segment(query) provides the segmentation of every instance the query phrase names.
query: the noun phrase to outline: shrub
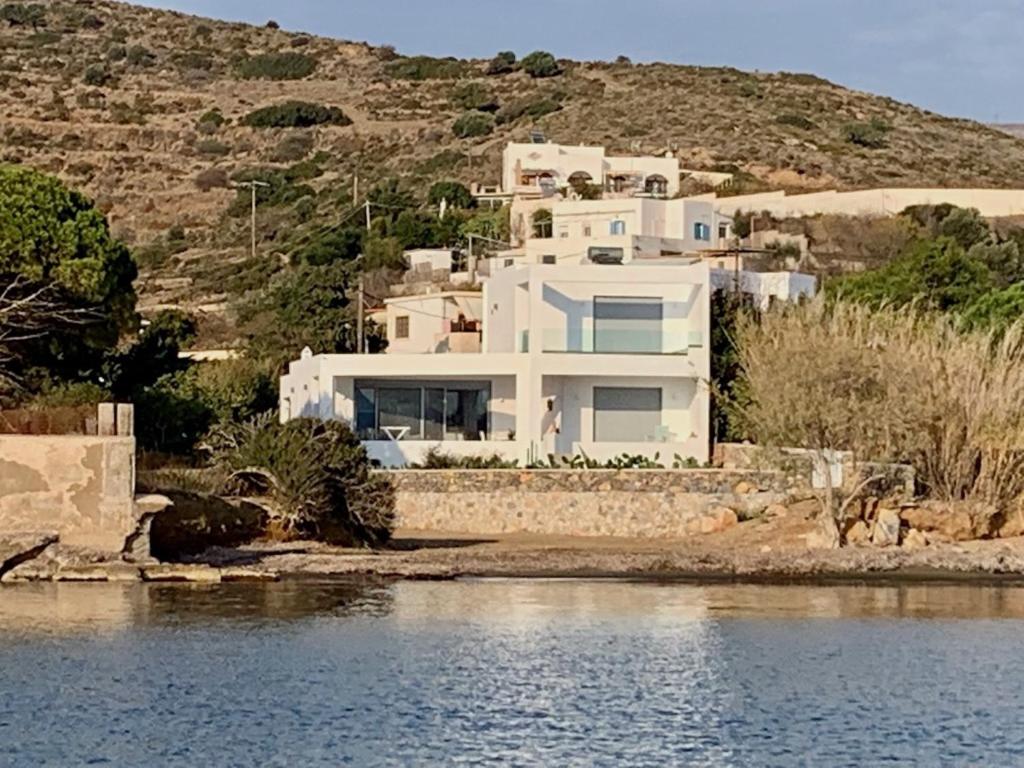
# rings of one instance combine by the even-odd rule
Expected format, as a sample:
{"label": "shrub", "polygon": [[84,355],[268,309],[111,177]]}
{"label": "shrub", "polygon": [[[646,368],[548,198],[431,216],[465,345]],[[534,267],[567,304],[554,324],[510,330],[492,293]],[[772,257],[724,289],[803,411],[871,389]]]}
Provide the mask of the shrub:
{"label": "shrub", "polygon": [[876,118],[868,122],[854,122],[846,124],[843,128],[843,136],[846,141],[855,145],[870,149],[880,149],[886,146],[886,137],[891,128],[885,122]]}
{"label": "shrub", "polygon": [[487,66],[487,75],[506,75],[511,72],[515,72],[515,53],[506,49],[490,60]]}
{"label": "shrub", "polygon": [[229,184],[228,174],[223,168],[209,168],[198,173],[195,180],[196,187],[205,192],[215,188],[226,188]]}
{"label": "shrub", "polygon": [[213,139],[205,139],[196,143],[194,147],[198,154],[207,157],[222,157],[230,154],[231,149],[228,145]]}
{"label": "shrub", "polygon": [[533,78],[543,78],[556,76],[562,74],[562,71],[553,55],[543,51],[537,51],[530,54],[523,59],[520,66],[526,72]]}
{"label": "shrub", "polygon": [[300,101],[289,101],[283,103],[262,108],[248,114],[242,121],[243,125],[256,128],[294,128],[311,127],[317,125],[329,125],[346,126],[353,123],[340,108],[326,106]]}
{"label": "shrub", "polygon": [[217,132],[221,127],[227,123],[227,119],[222,114],[219,109],[214,108],[208,111],[199,117],[196,124],[196,128],[201,134],[209,135]]}
{"label": "shrub", "polygon": [[455,79],[467,75],[467,66],[465,62],[452,58],[437,58],[426,56],[415,56],[413,57],[401,57],[389,62],[385,65],[385,70],[392,78],[410,80],[447,79]]}
{"label": "shrub", "polygon": [[496,116],[497,124],[504,124],[513,122],[525,116],[535,119],[539,119],[544,116],[562,110],[562,104],[551,97],[529,98],[516,101],[499,111]]}
{"label": "shrub", "polygon": [[455,121],[453,128],[453,132],[457,138],[468,138],[485,136],[490,134],[494,131],[495,120],[491,115],[481,112],[467,112]]}
{"label": "shrub", "polygon": [[299,419],[280,424],[276,413],[269,413],[241,424],[230,424],[214,431],[210,440],[215,462],[239,493],[265,498],[271,522],[288,536],[309,536],[349,545],[379,545],[389,540],[394,520],[394,492],[387,478],[373,474],[365,449],[350,429],[341,422]]}
{"label": "shrub", "polygon": [[105,66],[96,64],[97,65],[90,65],[85,71],[83,77],[83,82],[87,85],[94,87],[101,87],[106,85],[110,82],[112,78],[110,73]]}
{"label": "shrub", "polygon": [[421,462],[411,464],[410,469],[429,470],[468,469],[515,469],[518,465],[517,461],[510,461],[497,454],[486,456],[458,456],[444,452],[436,446],[429,449]]}
{"label": "shrub", "polygon": [[486,73],[493,76],[507,74],[515,71],[517,59],[515,53],[511,51],[504,51],[497,54],[489,63]]}
{"label": "shrub", "polygon": [[776,122],[781,125],[785,125],[794,127],[808,131],[816,129],[817,125],[810,119],[802,115],[789,113],[779,115],[776,119]]}
{"label": "shrub", "polygon": [[240,62],[237,67],[237,74],[244,79],[296,80],[305,78],[310,75],[317,69],[318,63],[315,58],[300,52],[284,52],[280,53],[267,53],[247,58]]}
{"label": "shrub", "polygon": [[0,20],[6,21],[11,26],[30,26],[34,28],[45,23],[45,8],[39,4],[19,4],[9,3],[0,8]]}
{"label": "shrub", "polygon": [[281,141],[272,153],[271,159],[276,162],[287,162],[291,163],[299,161],[307,157],[314,147],[314,137],[304,132],[288,135]]}
{"label": "shrub", "polygon": [[212,70],[214,66],[214,60],[212,56],[201,51],[190,50],[176,53],[172,56],[172,60],[181,70],[203,71],[203,72]]}
{"label": "shrub", "polygon": [[156,60],[156,55],[141,45],[134,45],[127,49],[126,61],[130,65],[136,67],[148,67],[153,65]]}
{"label": "shrub", "polygon": [[484,84],[477,82],[470,82],[457,87],[454,91],[451,98],[452,103],[463,110],[472,111],[492,112],[497,111],[499,105],[493,94]]}
{"label": "shrub", "polygon": [[1024,334],[1019,323],[1004,334],[960,333],[949,318],[922,315],[909,308],[876,310],[852,304],[819,302],[768,312],[758,320],[741,316],[737,325],[737,343],[744,388],[749,400],[740,410],[751,437],[768,446],[804,446],[818,452],[849,449],[860,460],[900,461],[912,464],[929,493],[941,499],[983,501],[1004,510],[1024,493],[1024,381]]}
{"label": "shrub", "polygon": [[106,56],[108,61],[113,62],[118,62],[124,60],[127,56],[127,50],[124,45],[114,44],[108,48]]}

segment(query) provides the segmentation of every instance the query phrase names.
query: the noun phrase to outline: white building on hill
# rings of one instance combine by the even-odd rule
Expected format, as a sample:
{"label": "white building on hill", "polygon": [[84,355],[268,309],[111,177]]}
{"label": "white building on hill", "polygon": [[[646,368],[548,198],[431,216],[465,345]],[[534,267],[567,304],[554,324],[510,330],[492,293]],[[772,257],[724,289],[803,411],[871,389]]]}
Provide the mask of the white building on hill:
{"label": "white building on hill", "polygon": [[[499,271],[486,282],[482,298],[483,328],[479,353],[449,355],[429,342],[437,332],[433,309],[394,302],[388,304],[389,326],[406,312],[409,344],[380,355],[304,353],[281,379],[280,408],[282,420],[304,416],[346,420],[363,439],[372,458],[389,467],[419,462],[432,446],[456,455],[500,455],[524,465],[548,455],[586,455],[603,461],[625,453],[659,458],[670,465],[676,455],[705,462],[709,455],[710,270],[699,260],[669,265],[528,265]],[[412,327],[421,321],[427,328],[421,333]]]}

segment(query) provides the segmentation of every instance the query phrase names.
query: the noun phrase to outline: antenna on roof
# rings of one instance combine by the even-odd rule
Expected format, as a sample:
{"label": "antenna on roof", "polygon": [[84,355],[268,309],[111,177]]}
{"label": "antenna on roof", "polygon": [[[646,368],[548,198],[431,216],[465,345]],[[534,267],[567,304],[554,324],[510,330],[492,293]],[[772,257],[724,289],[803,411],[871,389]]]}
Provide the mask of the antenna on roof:
{"label": "antenna on roof", "polygon": [[537,129],[535,129],[530,131],[530,139],[531,143],[536,144],[543,144],[548,143],[544,131]]}

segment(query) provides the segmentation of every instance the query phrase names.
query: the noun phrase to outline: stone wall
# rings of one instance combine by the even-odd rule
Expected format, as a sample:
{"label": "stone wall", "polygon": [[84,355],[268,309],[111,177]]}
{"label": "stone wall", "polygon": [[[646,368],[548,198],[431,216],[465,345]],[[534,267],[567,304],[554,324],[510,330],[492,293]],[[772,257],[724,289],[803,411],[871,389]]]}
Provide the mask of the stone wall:
{"label": "stone wall", "polygon": [[0,435],[0,531],[5,534],[23,532],[51,532],[57,535],[61,544],[104,552],[121,552],[138,526],[134,503],[135,439],[131,437]]}
{"label": "stone wall", "polygon": [[767,471],[687,470],[487,470],[413,471],[388,471],[396,491],[397,526],[408,529],[480,534],[524,532],[553,535],[642,537],[680,537],[711,530],[735,511],[740,517],[759,514],[770,504],[780,503],[807,485],[798,477]]}

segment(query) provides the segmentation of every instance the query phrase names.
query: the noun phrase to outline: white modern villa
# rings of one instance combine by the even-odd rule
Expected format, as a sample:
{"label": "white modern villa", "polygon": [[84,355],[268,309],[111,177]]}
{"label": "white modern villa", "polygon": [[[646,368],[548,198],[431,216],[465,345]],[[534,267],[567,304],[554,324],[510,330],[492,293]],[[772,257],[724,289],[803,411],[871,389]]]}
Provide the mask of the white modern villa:
{"label": "white modern villa", "polygon": [[[431,338],[426,346],[392,347],[387,355],[314,354],[307,349],[281,379],[280,410],[282,420],[304,416],[345,420],[360,434],[372,458],[387,466],[404,466],[420,461],[431,447],[460,456],[498,454],[523,465],[550,455],[585,455],[601,461],[623,454],[656,456],[670,465],[676,455],[705,462],[709,455],[710,267],[697,259],[676,263],[528,265],[501,270],[485,283],[482,298],[482,331],[465,316],[454,321],[410,302],[392,301],[387,304],[388,326],[398,322],[411,338]],[[450,334],[480,334],[479,352],[451,353],[472,347],[467,343],[452,344],[436,337],[437,322],[447,322]],[[411,329],[415,323],[426,323],[429,330],[422,337]],[[457,295],[438,299],[459,305]]]}

